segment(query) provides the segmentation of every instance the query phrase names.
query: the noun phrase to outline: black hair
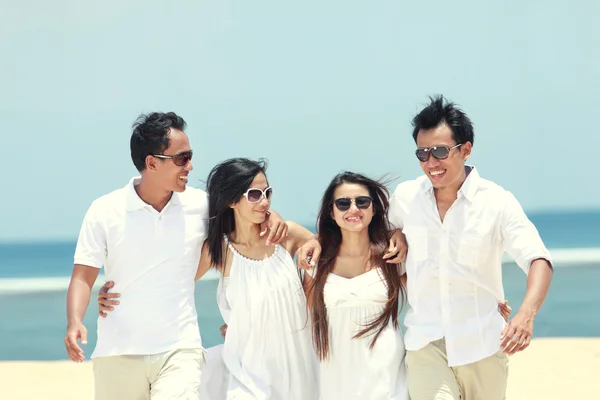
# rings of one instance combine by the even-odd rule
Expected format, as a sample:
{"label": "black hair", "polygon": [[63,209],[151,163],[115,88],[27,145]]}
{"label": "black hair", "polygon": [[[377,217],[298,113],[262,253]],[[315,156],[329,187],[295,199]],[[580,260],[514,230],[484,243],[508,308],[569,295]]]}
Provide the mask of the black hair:
{"label": "black hair", "polygon": [[169,147],[170,143],[169,135],[171,129],[174,129],[183,131],[186,127],[186,123],[183,118],[172,112],[165,113],[159,112],[155,112],[147,114],[143,114],[138,117],[132,126],[133,131],[131,136],[130,143],[131,158],[137,170],[141,172],[146,168],[146,158],[150,155],[160,154]]}
{"label": "black hair", "polygon": [[417,114],[412,120],[413,132],[413,139],[417,142],[417,136],[420,130],[426,130],[435,128],[444,123],[449,127],[452,132],[453,140],[458,144],[469,142],[474,145],[474,137],[473,124],[469,118],[455,103],[449,102],[445,99],[443,95],[437,95],[430,98],[430,103]]}
{"label": "black hair", "polygon": [[230,206],[238,202],[250,186],[255,177],[260,173],[266,174],[267,160],[254,161],[246,158],[233,158],[216,165],[209,173],[206,185],[209,205],[208,244],[212,265],[218,268],[222,266],[224,261],[223,248],[223,235],[227,235],[235,230],[235,220],[233,210]]}

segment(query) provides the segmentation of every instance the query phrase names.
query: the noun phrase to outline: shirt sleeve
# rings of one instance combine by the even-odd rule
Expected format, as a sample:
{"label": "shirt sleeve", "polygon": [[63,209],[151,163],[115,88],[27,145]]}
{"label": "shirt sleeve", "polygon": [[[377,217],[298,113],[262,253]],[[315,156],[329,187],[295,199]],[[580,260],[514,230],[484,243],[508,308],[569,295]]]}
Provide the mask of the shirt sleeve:
{"label": "shirt sleeve", "polygon": [[100,214],[98,209],[99,207],[95,201],[88,210],[84,218],[80,231],[74,257],[74,263],[97,268],[101,268],[105,264],[107,253],[106,234],[99,218]]}
{"label": "shirt sleeve", "polygon": [[401,186],[399,184],[398,186],[392,195],[389,202],[388,219],[391,225],[390,229],[403,229],[404,225],[403,212],[400,198],[399,194],[401,190]]}
{"label": "shirt sleeve", "polygon": [[501,229],[504,249],[517,263],[522,270],[528,273],[531,263],[537,259],[545,259],[552,265],[551,256],[544,244],[536,228],[533,224],[527,217],[521,206],[512,193],[507,192],[507,200],[503,212],[501,222]]}

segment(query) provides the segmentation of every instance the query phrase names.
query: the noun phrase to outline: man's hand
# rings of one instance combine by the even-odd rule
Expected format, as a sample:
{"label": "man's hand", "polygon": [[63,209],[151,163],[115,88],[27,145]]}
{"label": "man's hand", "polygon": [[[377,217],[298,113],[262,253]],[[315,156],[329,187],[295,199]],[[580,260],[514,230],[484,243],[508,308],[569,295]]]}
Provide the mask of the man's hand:
{"label": "man's hand", "polygon": [[508,323],[502,332],[500,339],[501,341],[501,348],[506,354],[511,355],[524,350],[529,346],[533,331],[535,314],[533,310],[521,308],[513,318]]}
{"label": "man's hand", "polygon": [[219,329],[220,333],[223,338],[225,338],[228,326],[229,325],[226,324],[222,325]]}
{"label": "man's hand", "polygon": [[268,230],[269,234],[266,241],[266,245],[275,244],[280,242],[287,237],[288,231],[288,227],[286,223],[279,214],[271,210],[270,210],[265,221],[261,224],[261,228],[260,237],[264,236]]}
{"label": "man's hand", "polygon": [[394,230],[390,239],[390,244],[388,250],[384,255],[383,258],[387,263],[398,264],[405,261],[408,249],[406,237],[400,229]]}
{"label": "man's hand", "polygon": [[78,345],[77,340],[79,339],[82,345],[87,345],[87,330],[84,325],[80,322],[69,323],[67,329],[67,333],[64,340],[66,349],[69,357],[72,361],[77,362],[82,362],[86,359],[82,348]]}
{"label": "man's hand", "polygon": [[114,281],[107,281],[98,292],[98,299],[99,315],[102,317],[106,317],[108,311],[114,310],[114,306],[121,303],[117,300],[110,300],[121,297],[119,293],[110,293],[107,291],[114,286]]}
{"label": "man's hand", "polygon": [[309,270],[316,266],[322,250],[321,246],[317,238],[313,236],[313,238],[309,240],[302,246],[298,249],[297,254],[297,258],[298,264],[302,269]]}

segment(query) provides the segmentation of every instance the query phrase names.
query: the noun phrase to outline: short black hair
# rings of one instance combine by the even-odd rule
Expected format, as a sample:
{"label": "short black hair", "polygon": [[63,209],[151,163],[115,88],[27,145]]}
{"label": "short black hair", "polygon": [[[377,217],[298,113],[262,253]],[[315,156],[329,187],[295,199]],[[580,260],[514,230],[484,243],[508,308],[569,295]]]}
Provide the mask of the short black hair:
{"label": "short black hair", "polygon": [[170,144],[169,134],[171,129],[174,129],[183,131],[186,127],[186,123],[183,118],[172,112],[163,113],[161,112],[153,112],[148,114],[143,114],[138,117],[132,126],[133,131],[131,136],[130,143],[131,158],[138,171],[143,171],[146,167],[145,161],[148,155],[161,154]]}
{"label": "short black hair", "polygon": [[452,132],[452,136],[456,143],[459,144],[470,142],[474,145],[474,137],[473,124],[469,118],[455,103],[449,102],[445,99],[443,95],[437,95],[430,98],[430,103],[417,114],[412,120],[413,132],[413,138],[416,143],[418,132],[422,129],[426,130],[435,128],[441,124],[445,123],[449,127]]}

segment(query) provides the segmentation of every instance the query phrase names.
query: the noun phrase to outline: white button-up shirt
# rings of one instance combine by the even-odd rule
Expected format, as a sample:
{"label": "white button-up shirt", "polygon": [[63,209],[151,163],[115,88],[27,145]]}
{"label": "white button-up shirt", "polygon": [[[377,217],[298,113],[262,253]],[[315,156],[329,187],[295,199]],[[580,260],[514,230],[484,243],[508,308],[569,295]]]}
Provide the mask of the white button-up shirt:
{"label": "white button-up shirt", "polygon": [[178,348],[200,348],[201,342],[194,299],[195,277],[200,257],[201,247],[207,235],[208,205],[206,193],[198,189],[188,188],[183,193],[175,193],[162,211],[158,212],[140,198],[133,187],[138,179],[134,178],[124,187],[99,198],[92,203],[83,221],[74,257],[74,263],[97,268],[104,267],[107,280],[116,281],[113,291],[121,294],[120,304],[104,318],[98,318],[98,340],[92,357],[100,357],[133,354],[156,354]]}
{"label": "white button-up shirt", "polygon": [[437,207],[432,185],[426,176],[399,184],[390,201],[389,221],[397,227],[403,228],[409,247],[406,263],[408,300],[408,308],[405,320],[406,331],[405,342],[407,350],[419,350],[431,342],[442,338],[446,340],[448,364],[454,366],[469,364],[494,354],[500,349],[500,336],[505,323],[497,308],[504,297],[501,266],[502,258],[505,251],[516,260],[517,264],[527,273],[532,261],[539,258],[550,260],[550,255],[533,224],[529,220],[513,195],[494,183],[481,178],[474,167],[467,167],[468,176],[459,191],[457,199],[448,210],[442,223]]}

